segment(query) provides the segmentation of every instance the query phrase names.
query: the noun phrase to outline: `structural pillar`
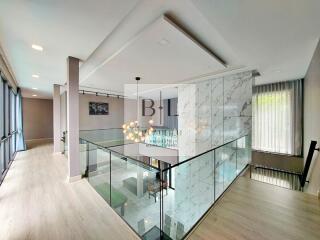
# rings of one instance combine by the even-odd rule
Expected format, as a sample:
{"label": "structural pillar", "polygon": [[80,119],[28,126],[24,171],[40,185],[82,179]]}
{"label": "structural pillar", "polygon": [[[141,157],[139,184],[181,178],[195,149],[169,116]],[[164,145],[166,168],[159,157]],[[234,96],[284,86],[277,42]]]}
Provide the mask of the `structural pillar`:
{"label": "structural pillar", "polygon": [[61,105],[60,100],[60,85],[54,84],[53,89],[53,123],[54,147],[54,153],[61,152],[61,144],[60,140],[61,136],[60,114],[60,109]]}
{"label": "structural pillar", "polygon": [[69,170],[68,172],[69,182],[73,182],[81,179],[80,164],[79,141],[79,59],[69,56],[67,60],[68,75],[67,84],[67,127],[68,149],[68,160]]}

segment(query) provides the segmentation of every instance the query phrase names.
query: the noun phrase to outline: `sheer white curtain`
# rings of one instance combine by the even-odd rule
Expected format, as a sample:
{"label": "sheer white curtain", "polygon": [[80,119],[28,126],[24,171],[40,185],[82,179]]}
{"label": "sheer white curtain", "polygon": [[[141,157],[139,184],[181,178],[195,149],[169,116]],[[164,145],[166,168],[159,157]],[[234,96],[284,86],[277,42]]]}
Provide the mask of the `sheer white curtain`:
{"label": "sheer white curtain", "polygon": [[302,155],[302,96],[303,92],[302,85],[302,80],[296,80],[294,81],[282,82],[265,85],[255,86],[254,88],[253,101],[253,132],[252,147],[257,150],[294,155]]}
{"label": "sheer white curtain", "polygon": [[16,151],[21,151],[26,150],[26,148],[23,131],[23,122],[22,103],[22,99],[21,90],[22,89],[18,88],[16,98],[16,128],[17,132],[16,137]]}

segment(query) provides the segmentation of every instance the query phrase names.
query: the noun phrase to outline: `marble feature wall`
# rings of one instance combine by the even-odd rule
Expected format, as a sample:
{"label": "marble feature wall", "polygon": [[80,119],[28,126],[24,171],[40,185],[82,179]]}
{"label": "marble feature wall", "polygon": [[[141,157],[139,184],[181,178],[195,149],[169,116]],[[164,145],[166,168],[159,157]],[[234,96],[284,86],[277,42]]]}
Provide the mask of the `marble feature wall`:
{"label": "marble feature wall", "polygon": [[223,106],[224,110],[224,142],[229,142],[235,139],[250,133],[252,126],[252,88],[253,80],[251,71],[249,72],[239,73],[239,74],[228,76],[224,78],[224,102]]}
{"label": "marble feature wall", "polygon": [[164,210],[166,214],[179,221],[184,225],[185,230],[189,230],[211,205],[233,180],[250,159],[251,143],[249,142],[251,132],[251,108],[252,88],[253,82],[252,71],[240,73],[190,84],[183,85],[178,87],[178,116],[179,139],[178,139],[180,162],[188,158],[204,152],[246,135],[250,135],[236,142],[238,143],[233,142],[222,147],[215,151],[211,151],[179,166],[175,168],[175,202],[164,202]]}
{"label": "marble feature wall", "polygon": [[223,106],[224,101],[223,100],[223,78],[219,78],[212,81],[211,82],[211,144],[210,148],[216,147],[222,145],[224,141],[223,138]]}
{"label": "marble feature wall", "polygon": [[[197,93],[196,85],[192,84],[182,84],[184,85],[179,85],[178,90],[178,126],[179,132],[178,130],[178,135],[179,156],[181,157],[180,161],[189,157],[196,155],[196,123],[197,125],[196,116],[196,91]],[[180,101],[180,97],[186,100],[184,101]],[[182,147],[182,151],[180,151],[180,147]]]}
{"label": "marble feature wall", "polygon": [[251,111],[252,107],[251,105],[253,77],[251,71],[245,72],[218,78],[211,79],[200,82],[182,85],[178,87],[178,109],[179,115],[178,119],[179,135],[179,155],[182,156],[181,160],[191,157],[248,134],[251,132],[251,120],[252,116]]}

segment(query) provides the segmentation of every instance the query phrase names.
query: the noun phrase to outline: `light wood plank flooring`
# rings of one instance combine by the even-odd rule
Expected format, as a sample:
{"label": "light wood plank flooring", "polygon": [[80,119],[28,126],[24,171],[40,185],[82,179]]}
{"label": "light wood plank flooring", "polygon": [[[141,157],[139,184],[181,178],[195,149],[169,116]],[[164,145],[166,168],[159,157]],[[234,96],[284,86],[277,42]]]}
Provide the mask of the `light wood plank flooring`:
{"label": "light wood plank flooring", "polygon": [[265,240],[290,240],[320,240],[320,202],[317,197],[308,194],[290,190],[248,179],[244,177],[240,177],[225,195],[221,198],[195,230],[189,236],[189,240],[207,240],[211,239],[228,240],[234,239]]}
{"label": "light wood plank flooring", "polygon": [[85,239],[112,239],[116,240],[125,239],[139,239],[136,235],[105,202],[91,187],[85,179],[74,183],[67,183],[67,160],[62,154],[53,154],[53,149],[52,144],[46,143],[39,146],[32,146],[30,150],[18,153],[3,183],[0,187],[0,240],[22,239],[43,240],[52,239],[56,240]]}

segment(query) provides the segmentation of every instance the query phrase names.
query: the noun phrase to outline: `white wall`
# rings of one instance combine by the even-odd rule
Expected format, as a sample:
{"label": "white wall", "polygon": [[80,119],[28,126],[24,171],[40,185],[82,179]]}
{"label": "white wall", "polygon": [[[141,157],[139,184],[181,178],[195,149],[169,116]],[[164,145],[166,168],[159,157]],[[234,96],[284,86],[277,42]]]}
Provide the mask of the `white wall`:
{"label": "white wall", "polygon": [[[100,129],[115,128],[121,128],[123,124],[124,120],[124,100],[120,98],[120,99],[114,97],[98,96],[93,95],[89,94],[79,94],[79,104],[80,112],[79,110],[80,120],[80,130]],[[98,102],[109,103],[109,115],[89,115],[89,102]]]}
{"label": "white wall", "polygon": [[[320,144],[320,42],[319,42],[314,54],[305,78],[304,85],[304,157],[306,158],[311,140],[315,140],[318,141],[318,147]],[[312,194],[317,194],[317,192],[320,188],[320,157],[319,152],[315,151],[312,165],[310,169],[310,173],[309,178],[310,182],[307,187],[306,191]]]}

